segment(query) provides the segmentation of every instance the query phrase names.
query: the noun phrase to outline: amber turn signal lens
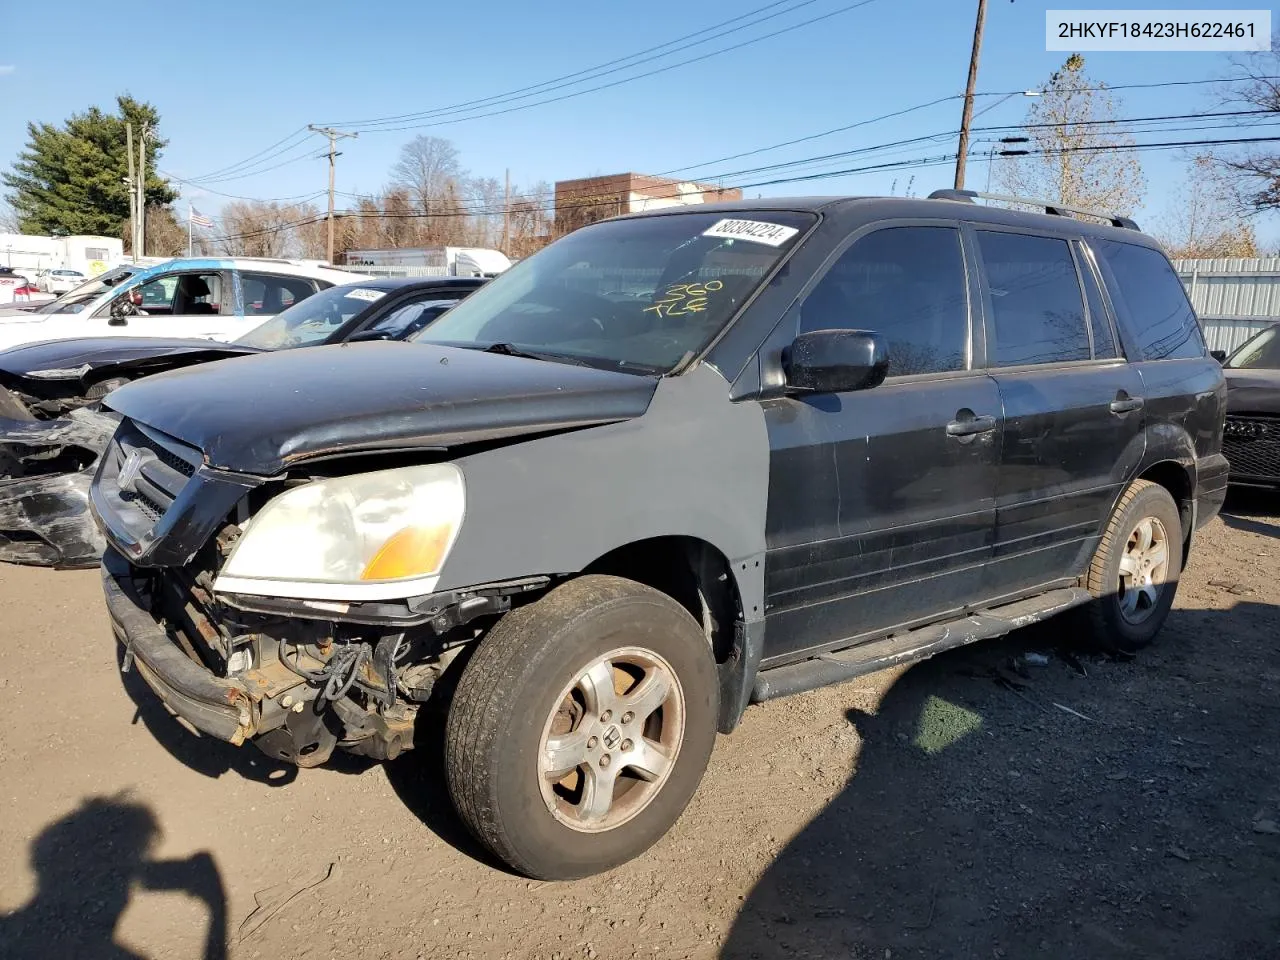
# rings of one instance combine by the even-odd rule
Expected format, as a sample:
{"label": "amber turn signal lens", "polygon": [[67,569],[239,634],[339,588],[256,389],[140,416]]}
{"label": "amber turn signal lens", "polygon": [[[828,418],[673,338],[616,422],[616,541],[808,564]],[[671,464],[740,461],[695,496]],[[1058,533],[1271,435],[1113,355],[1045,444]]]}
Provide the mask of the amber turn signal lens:
{"label": "amber turn signal lens", "polygon": [[361,575],[361,580],[389,580],[430,575],[438,571],[451,534],[451,528],[446,525],[429,528],[408,527],[399,531],[387,540],[369,562]]}

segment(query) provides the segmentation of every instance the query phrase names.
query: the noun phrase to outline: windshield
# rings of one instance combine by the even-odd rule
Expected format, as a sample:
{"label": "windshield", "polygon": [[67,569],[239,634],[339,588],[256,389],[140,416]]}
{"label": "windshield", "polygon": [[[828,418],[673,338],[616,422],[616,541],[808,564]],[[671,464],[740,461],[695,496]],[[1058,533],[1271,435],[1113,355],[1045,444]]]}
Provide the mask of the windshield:
{"label": "windshield", "polygon": [[1272,326],[1258,334],[1241,346],[1228,360],[1224,366],[1231,369],[1280,369],[1280,336],[1277,336],[1280,326]]}
{"label": "windshield", "polygon": [[358,284],[349,284],[330,288],[305,298],[234,341],[239,344],[260,349],[271,350],[289,347],[313,345],[324,341],[350,319],[365,310],[386,295],[387,291]]}
{"label": "windshield", "polygon": [[575,231],[499,276],[411,339],[416,341],[483,349],[500,343],[542,357],[589,363],[599,367],[666,373],[707,346],[817,216],[776,210],[745,213],[686,213],[604,222]]}
{"label": "windshield", "polygon": [[54,300],[42,305],[33,312],[45,314],[58,314],[79,313],[95,300],[106,290],[117,285],[141,269],[137,267],[118,267],[81,284]]}

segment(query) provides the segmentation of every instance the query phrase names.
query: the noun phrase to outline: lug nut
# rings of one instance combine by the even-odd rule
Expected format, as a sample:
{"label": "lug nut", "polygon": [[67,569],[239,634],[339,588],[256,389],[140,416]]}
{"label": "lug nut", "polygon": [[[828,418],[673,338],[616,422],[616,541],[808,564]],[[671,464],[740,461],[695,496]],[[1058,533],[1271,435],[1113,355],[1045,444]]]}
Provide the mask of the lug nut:
{"label": "lug nut", "polygon": [[281,698],[280,703],[281,707],[288,709],[292,707],[295,701],[291,695],[287,694]]}
{"label": "lug nut", "polygon": [[633,746],[633,742],[629,739],[623,739],[621,746],[622,751],[627,751],[631,750]]}
{"label": "lug nut", "polygon": [[594,749],[598,744],[598,737],[593,736],[588,739],[587,744],[588,749]]}
{"label": "lug nut", "polygon": [[600,719],[602,723],[607,723],[611,721],[612,715],[612,710],[605,710]]}
{"label": "lug nut", "polygon": [[607,767],[610,765],[611,759],[610,755],[606,753],[607,754],[602,755],[599,762],[601,767]]}
{"label": "lug nut", "polygon": [[304,702],[299,701],[294,704],[292,708],[293,712],[302,712],[304,708]]}
{"label": "lug nut", "polygon": [[627,724],[631,722],[635,718],[632,712],[629,711],[624,713],[621,719],[622,723]]}

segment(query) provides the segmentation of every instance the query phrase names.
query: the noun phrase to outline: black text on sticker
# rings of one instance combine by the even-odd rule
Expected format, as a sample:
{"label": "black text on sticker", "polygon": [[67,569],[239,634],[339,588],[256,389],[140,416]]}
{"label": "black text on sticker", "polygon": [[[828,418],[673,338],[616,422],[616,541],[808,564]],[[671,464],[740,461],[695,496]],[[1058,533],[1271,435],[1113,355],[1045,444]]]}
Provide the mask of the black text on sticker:
{"label": "black text on sticker", "polygon": [[731,219],[722,219],[705,231],[702,235],[730,239],[739,239],[776,247],[780,246],[799,232],[797,228],[762,221]]}

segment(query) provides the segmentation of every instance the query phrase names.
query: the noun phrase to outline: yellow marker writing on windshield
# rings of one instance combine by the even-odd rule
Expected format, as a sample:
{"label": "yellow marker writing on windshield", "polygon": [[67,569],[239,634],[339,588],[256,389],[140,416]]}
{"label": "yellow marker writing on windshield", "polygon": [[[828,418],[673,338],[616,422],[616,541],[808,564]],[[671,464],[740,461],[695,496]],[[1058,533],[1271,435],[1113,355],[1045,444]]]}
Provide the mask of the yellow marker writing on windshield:
{"label": "yellow marker writing on windshield", "polygon": [[644,312],[653,312],[660,317],[676,316],[704,312],[707,308],[709,294],[723,289],[723,282],[719,280],[712,280],[704,283],[684,284],[676,284],[669,286],[651,306],[644,308]]}

